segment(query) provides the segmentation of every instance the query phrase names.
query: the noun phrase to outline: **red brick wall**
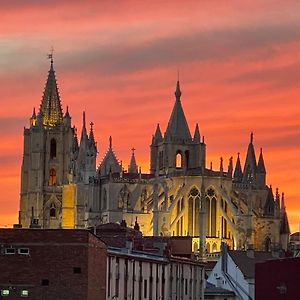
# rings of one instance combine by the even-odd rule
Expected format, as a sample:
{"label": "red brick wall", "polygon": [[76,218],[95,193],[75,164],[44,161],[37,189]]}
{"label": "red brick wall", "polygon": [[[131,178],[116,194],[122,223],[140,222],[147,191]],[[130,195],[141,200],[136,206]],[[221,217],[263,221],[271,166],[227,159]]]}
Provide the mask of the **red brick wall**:
{"label": "red brick wall", "polygon": [[[58,300],[56,299],[69,300],[84,300],[103,299],[101,289],[95,287],[102,284],[102,274],[106,271],[103,261],[106,261],[106,250],[104,244],[90,233],[84,230],[52,230],[20,229],[0,229],[0,244],[2,248],[0,256],[0,286],[3,287],[11,288],[11,296],[5,299],[20,299],[20,289],[29,289],[29,299]],[[12,255],[7,255],[3,254],[3,249],[9,246],[17,249],[21,247],[29,248],[30,252],[29,256],[16,254]],[[41,286],[43,278],[49,280],[49,286]],[[74,268],[81,268],[81,273],[74,275]],[[88,292],[91,288],[92,293]]]}

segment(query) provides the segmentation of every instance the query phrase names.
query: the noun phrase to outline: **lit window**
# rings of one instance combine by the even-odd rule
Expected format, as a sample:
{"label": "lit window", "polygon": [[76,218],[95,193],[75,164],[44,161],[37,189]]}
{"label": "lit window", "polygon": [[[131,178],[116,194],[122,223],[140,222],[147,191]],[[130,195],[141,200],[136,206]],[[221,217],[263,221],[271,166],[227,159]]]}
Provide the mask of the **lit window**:
{"label": "lit window", "polygon": [[5,289],[1,290],[1,296],[9,296],[10,292],[8,289]]}
{"label": "lit window", "polygon": [[19,248],[18,250],[18,254],[25,255],[29,255],[29,248]]}
{"label": "lit window", "polygon": [[176,155],[176,168],[182,168],[182,155],[179,151]]}
{"label": "lit window", "polygon": [[29,291],[27,290],[21,290],[21,297],[28,297],[29,295]]}
{"label": "lit window", "polygon": [[6,248],[5,250],[5,254],[10,255],[11,255],[15,254],[15,249],[13,248]]}
{"label": "lit window", "polygon": [[49,177],[49,186],[57,185],[56,184],[56,170],[52,168],[51,170],[50,168]]}

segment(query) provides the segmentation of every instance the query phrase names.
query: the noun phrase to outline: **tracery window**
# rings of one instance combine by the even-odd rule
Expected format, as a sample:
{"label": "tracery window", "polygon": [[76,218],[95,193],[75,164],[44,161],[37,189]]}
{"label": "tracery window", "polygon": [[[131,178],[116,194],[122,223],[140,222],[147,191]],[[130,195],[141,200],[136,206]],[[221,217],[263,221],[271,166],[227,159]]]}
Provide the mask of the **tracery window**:
{"label": "tracery window", "polygon": [[200,197],[200,193],[198,189],[194,187],[193,187],[189,193],[188,198],[188,235],[195,236],[199,236],[199,213],[200,201],[201,201]]}
{"label": "tracery window", "polygon": [[211,188],[207,190],[206,197],[206,235],[209,236],[215,237],[216,235],[216,203],[217,203],[215,191]]}

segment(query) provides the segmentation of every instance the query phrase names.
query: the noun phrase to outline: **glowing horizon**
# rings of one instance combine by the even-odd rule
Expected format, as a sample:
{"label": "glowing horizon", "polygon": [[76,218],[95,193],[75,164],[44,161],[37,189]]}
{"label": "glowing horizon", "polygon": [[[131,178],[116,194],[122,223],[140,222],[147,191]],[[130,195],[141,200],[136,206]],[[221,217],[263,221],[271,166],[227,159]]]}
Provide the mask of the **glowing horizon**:
{"label": "glowing horizon", "polygon": [[136,158],[144,173],[149,171],[149,146],[158,122],[164,134],[172,109],[178,68],[180,72],[183,107],[192,135],[197,122],[207,145],[207,167],[212,160],[214,169],[218,169],[220,156],[224,157],[224,166],[226,170],[229,157],[233,156],[235,163],[238,151],[243,164],[249,140],[249,133],[253,131],[257,158],[262,146],[267,172],[267,183],[285,194],[286,204],[292,233],[299,230],[300,203],[299,176],[300,163],[297,157],[300,153],[300,28],[300,3],[284,1],[254,3],[245,0],[242,4],[227,5],[226,1],[191,1],[185,6],[179,1],[167,1],[151,3],[141,3],[137,1],[121,1],[83,4],[75,0],[71,8],[67,1],[55,1],[45,4],[31,0],[21,4],[16,0],[12,0],[0,7],[2,23],[0,29],[2,43],[0,59],[0,90],[2,97],[2,106],[0,112],[0,125],[2,138],[0,160],[1,192],[0,201],[0,226],[16,224],[18,213],[23,140],[23,126],[28,127],[33,107],[39,107],[49,67],[45,56],[54,45],[54,64],[64,112],[68,104],[73,123],[77,128],[80,135],[82,111],[86,111],[88,124],[92,120],[99,151],[98,164],[108,148],[108,138],[112,134],[114,150],[126,169],[129,163],[132,146],[136,148]]}

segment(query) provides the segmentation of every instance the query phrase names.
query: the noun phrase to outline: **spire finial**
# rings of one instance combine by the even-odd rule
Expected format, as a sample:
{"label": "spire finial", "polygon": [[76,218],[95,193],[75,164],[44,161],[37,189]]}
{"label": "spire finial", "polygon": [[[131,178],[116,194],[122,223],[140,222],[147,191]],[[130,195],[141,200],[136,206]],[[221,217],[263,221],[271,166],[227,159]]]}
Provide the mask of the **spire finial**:
{"label": "spire finial", "polygon": [[86,128],[86,122],[85,115],[85,111],[83,111],[83,128]]}
{"label": "spire finial", "polygon": [[252,145],[253,141],[253,132],[251,132],[250,137],[250,142]]}
{"label": "spire finial", "polygon": [[136,150],[134,147],[130,150],[132,150],[132,155],[134,155],[134,151]]}
{"label": "spire finial", "polygon": [[181,94],[180,86],[179,79],[177,82],[175,94],[177,100],[180,100]]}
{"label": "spire finial", "polygon": [[51,47],[50,52],[48,54],[48,58],[50,61],[52,67],[53,65],[53,55],[54,51],[53,47]]}
{"label": "spire finial", "polygon": [[112,136],[110,136],[109,139],[109,148],[112,149]]}
{"label": "spire finial", "polygon": [[239,159],[240,153],[239,151],[237,154]]}
{"label": "spire finial", "polygon": [[94,123],[92,122],[90,122],[90,130],[93,131],[93,127]]}
{"label": "spire finial", "polygon": [[179,82],[179,67],[177,70],[177,82]]}

